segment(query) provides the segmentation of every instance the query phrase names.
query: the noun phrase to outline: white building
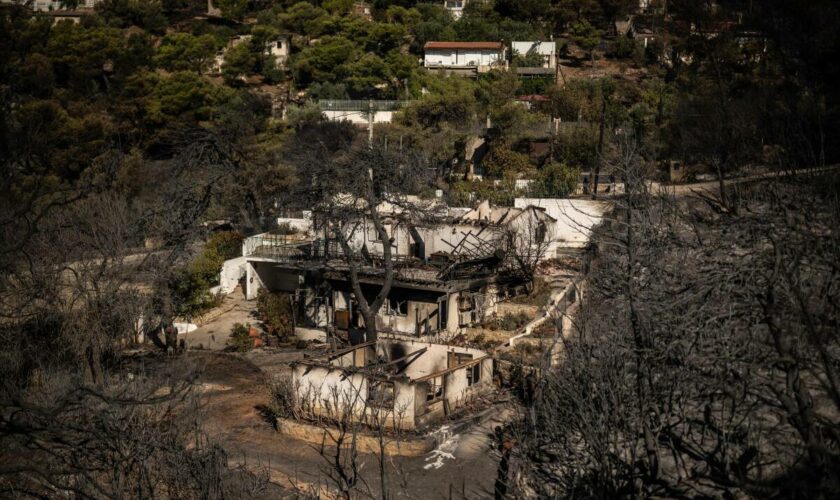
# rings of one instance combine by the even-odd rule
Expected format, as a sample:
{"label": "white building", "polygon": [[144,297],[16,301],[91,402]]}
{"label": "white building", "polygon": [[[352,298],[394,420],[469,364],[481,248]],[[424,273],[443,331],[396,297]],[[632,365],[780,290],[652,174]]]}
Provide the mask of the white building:
{"label": "white building", "polygon": [[371,123],[391,123],[395,113],[406,105],[410,101],[382,100],[319,100],[318,104],[327,119],[331,121],[349,121],[356,125],[367,126]]}
{"label": "white building", "polygon": [[596,226],[602,222],[603,218],[611,209],[611,203],[597,200],[542,198],[516,198],[513,205],[518,208],[537,207],[544,209],[546,214],[555,220],[552,230],[552,242],[546,253],[550,256],[556,255],[558,250],[565,248],[581,248],[586,246],[590,239],[592,231]]}
{"label": "white building", "polygon": [[[287,35],[282,35],[273,40],[266,42],[263,54],[267,56],[274,56],[278,67],[285,67],[290,55],[290,37]],[[237,35],[230,38],[227,46],[223,49],[217,52],[211,67],[211,74],[221,74],[223,66],[225,62],[225,55],[227,51],[243,43],[251,43],[252,35],[247,34],[245,35]]]}
{"label": "white building", "polygon": [[556,62],[556,43],[553,41],[513,41],[511,47],[513,56],[519,55],[524,56],[534,54],[539,54],[543,59],[542,68],[555,68]]}
{"label": "white building", "polygon": [[274,57],[278,66],[285,66],[290,56],[290,37],[284,35],[266,43],[266,54]]}
{"label": "white building", "polygon": [[467,0],[444,0],[444,7],[449,13],[456,21],[462,17],[465,6],[466,6]]}
{"label": "white building", "polygon": [[488,71],[493,67],[504,67],[506,63],[506,48],[502,42],[456,42],[430,41],[424,47],[424,67],[434,69],[467,69],[482,72]]}
{"label": "white building", "polygon": [[[42,11],[50,11],[67,10],[62,4],[61,0],[34,0],[31,5],[33,10]],[[77,7],[78,9],[93,8],[101,0],[81,0]],[[5,3],[13,3],[11,2],[2,2]],[[20,4],[24,2],[16,2]]]}
{"label": "white building", "polygon": [[293,363],[292,368],[298,410],[303,413],[331,420],[341,420],[349,415],[355,420],[386,427],[412,430],[426,428],[446,418],[448,414],[486,394],[493,391],[493,359],[484,352],[477,349],[409,340],[382,339],[360,344]]}

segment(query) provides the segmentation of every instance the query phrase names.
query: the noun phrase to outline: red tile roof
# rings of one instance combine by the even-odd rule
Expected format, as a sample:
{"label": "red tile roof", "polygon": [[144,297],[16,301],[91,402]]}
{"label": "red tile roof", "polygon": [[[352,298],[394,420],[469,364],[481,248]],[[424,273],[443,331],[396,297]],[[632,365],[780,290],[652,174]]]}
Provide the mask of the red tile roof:
{"label": "red tile roof", "polygon": [[425,44],[424,49],[491,49],[500,50],[504,48],[504,44],[501,42],[457,42],[435,41],[430,41]]}

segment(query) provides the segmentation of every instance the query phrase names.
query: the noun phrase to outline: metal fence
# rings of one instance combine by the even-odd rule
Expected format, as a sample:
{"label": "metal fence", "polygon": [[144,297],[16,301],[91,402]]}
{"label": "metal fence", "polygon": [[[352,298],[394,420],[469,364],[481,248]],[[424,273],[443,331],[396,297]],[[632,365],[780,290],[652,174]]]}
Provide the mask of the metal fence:
{"label": "metal fence", "polygon": [[318,103],[319,108],[324,111],[368,111],[372,110],[377,111],[392,111],[400,109],[407,105],[412,101],[404,100],[319,100]]}

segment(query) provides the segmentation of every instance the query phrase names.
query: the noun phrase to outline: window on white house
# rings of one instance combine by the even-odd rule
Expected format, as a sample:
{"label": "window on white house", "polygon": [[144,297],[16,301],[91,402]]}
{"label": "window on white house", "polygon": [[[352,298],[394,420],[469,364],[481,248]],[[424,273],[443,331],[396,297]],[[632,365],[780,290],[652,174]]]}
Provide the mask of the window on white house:
{"label": "window on white house", "polygon": [[427,394],[426,401],[430,403],[442,399],[443,395],[443,376],[439,377],[434,377],[428,381],[429,387]]}
{"label": "window on white house", "polygon": [[455,361],[455,367],[460,365],[465,364],[473,360],[473,355],[466,353],[454,353]]}
{"label": "window on white house", "polygon": [[400,300],[389,298],[388,301],[388,315],[407,316],[408,312],[408,300]]}
{"label": "window on white house", "polygon": [[468,386],[472,386],[479,382],[481,377],[481,363],[479,362],[472,366],[467,369],[467,380]]}
{"label": "window on white house", "polygon": [[374,242],[379,241],[379,235],[377,230],[373,223],[368,223],[366,224],[367,230],[367,235],[368,241]]}
{"label": "window on white house", "polygon": [[389,407],[393,406],[395,397],[395,389],[393,383],[380,381],[369,380],[368,385],[368,404],[372,406],[385,407]]}
{"label": "window on white house", "polygon": [[545,223],[541,221],[536,227],[535,236],[535,243],[540,244],[544,242],[546,237],[547,232],[547,228]]}

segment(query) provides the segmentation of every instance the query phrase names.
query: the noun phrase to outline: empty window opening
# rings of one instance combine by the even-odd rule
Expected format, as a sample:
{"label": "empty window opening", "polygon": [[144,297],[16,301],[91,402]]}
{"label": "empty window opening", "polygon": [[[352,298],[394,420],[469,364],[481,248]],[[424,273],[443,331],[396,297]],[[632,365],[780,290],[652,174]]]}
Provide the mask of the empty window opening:
{"label": "empty window opening", "polygon": [[388,312],[390,315],[403,316],[407,316],[408,312],[408,300],[400,300],[389,298],[388,303]]}
{"label": "empty window opening", "polygon": [[481,363],[478,363],[468,368],[467,369],[467,380],[468,386],[472,386],[476,384],[480,381],[481,377]]}
{"label": "empty window opening", "polygon": [[443,396],[443,377],[435,377],[428,381],[429,387],[426,399],[428,403],[439,401]]}
{"label": "empty window opening", "polygon": [[391,407],[394,403],[395,393],[394,384],[389,382],[375,381],[370,380],[368,387],[368,403],[373,406],[386,407]]}
{"label": "empty window opening", "polygon": [[535,232],[535,243],[540,244],[544,242],[546,237],[547,232],[547,228],[545,223],[541,221],[537,226]]}

